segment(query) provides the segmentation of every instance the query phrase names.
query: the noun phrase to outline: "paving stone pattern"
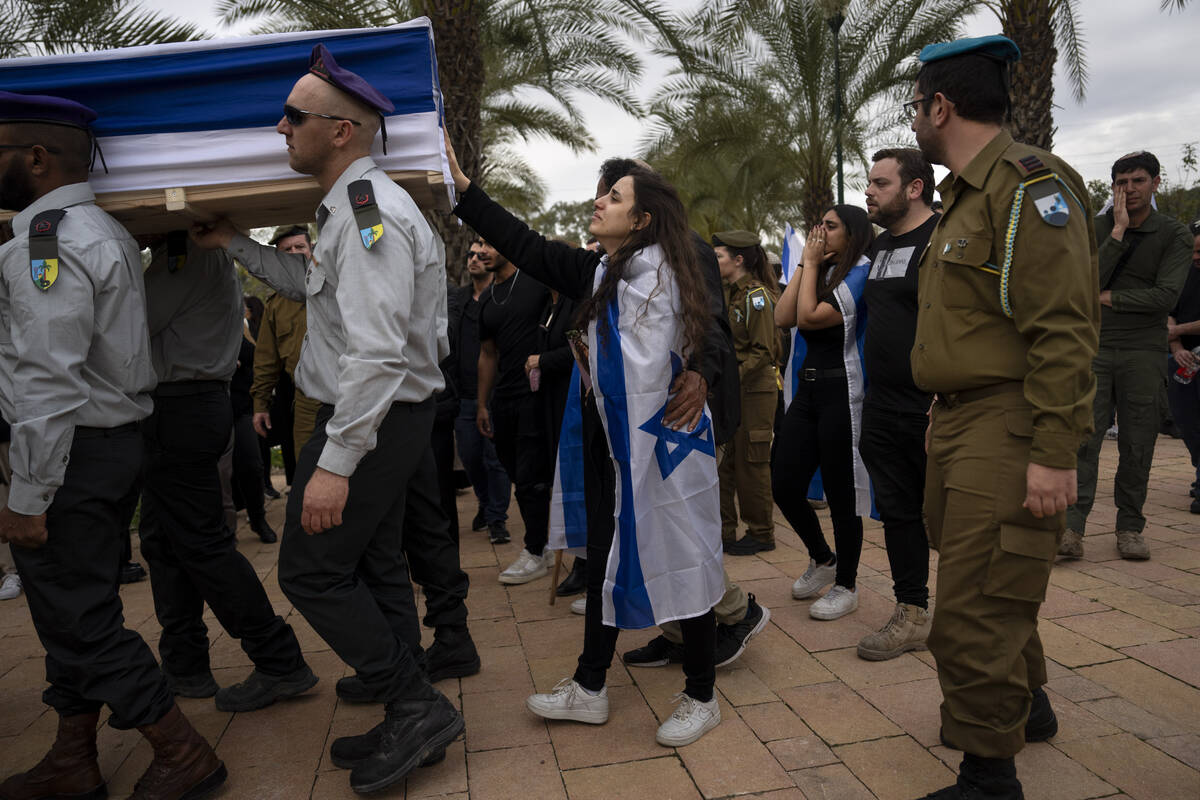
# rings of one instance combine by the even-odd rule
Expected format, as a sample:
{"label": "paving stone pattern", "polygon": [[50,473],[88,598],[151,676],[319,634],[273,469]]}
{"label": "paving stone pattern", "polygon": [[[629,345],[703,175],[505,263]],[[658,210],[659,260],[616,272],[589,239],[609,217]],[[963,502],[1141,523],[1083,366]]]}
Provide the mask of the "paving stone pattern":
{"label": "paving stone pattern", "polygon": [[[789,586],[808,566],[802,544],[777,513],[777,551],[726,560],[730,575],[772,611],[772,622],[732,667],[717,672],[722,724],[698,743],[675,750],[656,745],[653,733],[684,684],[680,668],[626,669],[617,660],[610,672],[611,718],[603,727],[541,720],[525,710],[523,700],[533,690],[545,691],[572,672],[581,643],[583,618],[569,614],[569,599],[548,605],[548,577],[517,588],[500,586],[496,576],[519,552],[522,531],[514,502],[511,543],[493,548],[485,533],[462,533],[462,563],[471,576],[470,621],[484,663],[481,674],[437,685],[464,711],[468,731],[438,766],[418,770],[402,785],[373,797],[502,800],[517,798],[700,800],[736,796],[791,800],[909,800],[952,782],[961,755],[938,742],[940,691],[932,658],[922,651],[881,663],[863,662],[854,654],[857,640],[889,619],[894,604],[881,526],[866,522],[858,613],[830,623],[810,619],[806,601],[792,601]],[[1116,556],[1111,501],[1117,443],[1104,443],[1098,500],[1085,539],[1086,558],[1054,567],[1040,627],[1049,664],[1049,691],[1061,728],[1052,741],[1027,747],[1016,759],[1028,800],[1200,800],[1200,517],[1189,514],[1188,488],[1194,474],[1182,442],[1164,437],[1159,440],[1146,510],[1152,561],[1127,563]],[[222,798],[351,799],[347,773],[331,765],[327,749],[334,737],[363,731],[380,719],[380,708],[338,702],[333,685],[348,670],[285,600],[276,580],[277,545],[264,545],[242,524],[238,544],[261,576],[276,610],[291,622],[321,683],[307,696],[257,712],[230,714],[216,711],[211,700],[180,700],[180,705],[225,761],[231,774]],[[43,655],[23,599],[0,603],[0,776],[33,765],[53,740],[56,719],[42,703]],[[151,756],[139,734],[101,726],[100,759],[112,798],[126,798]],[[214,672],[222,686],[244,678],[251,662],[208,614]],[[127,623],[155,647],[159,633],[148,581],[122,588]],[[623,632],[618,652],[648,642],[653,631]],[[460,495],[460,519],[467,526],[476,509],[470,493]],[[284,502],[270,505],[271,522],[281,530]],[[930,586],[936,594],[936,556]],[[820,514],[829,537],[828,512]]]}

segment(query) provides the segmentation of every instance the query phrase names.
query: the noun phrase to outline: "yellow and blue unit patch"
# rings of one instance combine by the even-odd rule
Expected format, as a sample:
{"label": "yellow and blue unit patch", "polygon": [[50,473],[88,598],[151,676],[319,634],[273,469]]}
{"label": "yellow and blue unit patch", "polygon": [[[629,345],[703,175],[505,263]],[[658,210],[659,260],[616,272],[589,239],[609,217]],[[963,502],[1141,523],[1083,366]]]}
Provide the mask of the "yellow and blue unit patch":
{"label": "yellow and blue unit patch", "polygon": [[31,259],[31,275],[34,285],[42,291],[48,290],[55,282],[58,276],[58,258],[40,259]]}
{"label": "yellow and blue unit patch", "polygon": [[364,247],[370,249],[372,245],[382,237],[383,233],[383,224],[378,224],[367,228],[360,229],[360,233]]}

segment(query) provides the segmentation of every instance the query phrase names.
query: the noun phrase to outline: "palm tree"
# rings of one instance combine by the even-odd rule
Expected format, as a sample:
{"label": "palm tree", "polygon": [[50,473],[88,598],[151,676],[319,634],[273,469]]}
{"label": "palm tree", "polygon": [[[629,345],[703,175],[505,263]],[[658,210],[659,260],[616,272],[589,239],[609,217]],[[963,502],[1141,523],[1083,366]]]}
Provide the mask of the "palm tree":
{"label": "palm tree", "polygon": [[[438,48],[439,79],[445,99],[446,125],[465,173],[519,208],[530,210],[542,204],[545,185],[529,165],[515,156],[512,146],[519,140],[546,139],[582,151],[595,148],[578,105],[579,96],[600,97],[631,113],[641,113],[633,87],[641,72],[641,60],[625,37],[645,38],[649,21],[667,17],[652,0],[337,0],[219,0],[217,11],[227,25],[252,18],[260,22],[256,32],[384,26],[423,15],[431,19]],[[470,241],[460,226],[439,216],[432,218],[446,242],[448,264],[462,264]]]}
{"label": "palm tree", "polygon": [[0,0],[0,58],[57,54],[205,38],[206,34],[196,26],[156,12],[145,10],[137,3],[126,0]]}
{"label": "palm tree", "polygon": [[[833,202],[832,182],[835,171],[834,77],[833,42],[828,20],[837,12],[845,14],[840,36],[843,106],[842,139],[849,156],[866,164],[868,147],[900,124],[899,103],[909,94],[916,71],[916,55],[924,44],[955,38],[961,20],[978,4],[972,0],[859,0],[848,5],[810,0],[713,0],[694,16],[677,42],[668,48],[680,63],[655,98],[651,110],[656,123],[647,145],[650,152],[670,153],[679,170],[673,177],[686,184],[689,173],[705,160],[722,161],[744,175],[777,172],[779,186],[790,186],[804,221],[813,225]],[[742,181],[746,188],[728,206],[748,209],[760,185]],[[764,216],[762,225],[772,220],[771,213],[792,214],[785,202]]]}
{"label": "palm tree", "polygon": [[1023,56],[1012,68],[1010,93],[1012,110],[1011,129],[1015,139],[1047,150],[1051,149],[1055,130],[1053,123],[1053,72],[1060,53],[1064,56],[1062,64],[1076,102],[1083,102],[1086,89],[1086,60],[1084,52],[1085,41],[1078,15],[1078,0],[989,0],[986,4],[1000,20],[1003,33],[1017,44]]}

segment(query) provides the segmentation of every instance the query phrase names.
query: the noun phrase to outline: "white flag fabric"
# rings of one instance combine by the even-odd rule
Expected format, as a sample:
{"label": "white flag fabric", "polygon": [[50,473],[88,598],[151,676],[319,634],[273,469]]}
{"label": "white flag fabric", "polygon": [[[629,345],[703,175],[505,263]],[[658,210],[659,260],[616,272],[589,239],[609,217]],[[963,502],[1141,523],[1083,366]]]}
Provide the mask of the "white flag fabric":
{"label": "white flag fabric", "polygon": [[[604,313],[606,330],[600,335],[596,320],[589,325],[589,365],[601,419],[609,444],[616,476],[615,535],[607,564],[603,595],[604,623],[626,629],[646,627],[705,614],[724,594],[719,493],[714,432],[707,406],[695,431],[673,431],[661,423],[674,377],[682,370],[684,338],[680,318],[681,304],[673,275],[659,246],[650,246],[631,257],[614,299]],[[557,549],[579,544],[579,501],[582,497],[581,461],[572,438],[580,436],[573,420],[578,419],[578,380],[574,384],[560,442],[559,468],[556,472],[551,523],[551,547]],[[608,265],[605,256],[596,271],[594,289],[598,287]]]}

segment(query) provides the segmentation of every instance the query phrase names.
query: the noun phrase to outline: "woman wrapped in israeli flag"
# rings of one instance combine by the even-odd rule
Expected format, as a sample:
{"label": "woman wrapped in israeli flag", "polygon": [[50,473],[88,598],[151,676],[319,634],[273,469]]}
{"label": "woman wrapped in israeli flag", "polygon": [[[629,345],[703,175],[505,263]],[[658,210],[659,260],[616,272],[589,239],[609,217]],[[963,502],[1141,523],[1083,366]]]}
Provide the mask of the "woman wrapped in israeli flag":
{"label": "woman wrapped in israeli flag", "polygon": [[599,188],[589,229],[601,246],[603,254],[544,239],[502,208],[464,176],[447,141],[448,160],[460,197],[455,213],[527,274],[581,303],[577,325],[586,330],[586,347],[577,347],[579,379],[572,390],[560,440],[553,519],[558,522],[559,546],[586,546],[588,568],[584,642],[576,671],[548,693],[530,695],[525,705],[538,716],[597,724],[607,722],[610,708],[605,682],[620,628],[641,628],[678,620],[683,634],[685,686],[674,713],[658,729],[656,741],[673,748],[695,741],[721,721],[714,693],[715,620],[712,607],[724,594],[715,440],[707,407],[691,430],[676,430],[663,422],[672,382],[702,340],[709,314],[703,281],[683,206],[674,188],[646,166],[632,165],[622,178]]}

